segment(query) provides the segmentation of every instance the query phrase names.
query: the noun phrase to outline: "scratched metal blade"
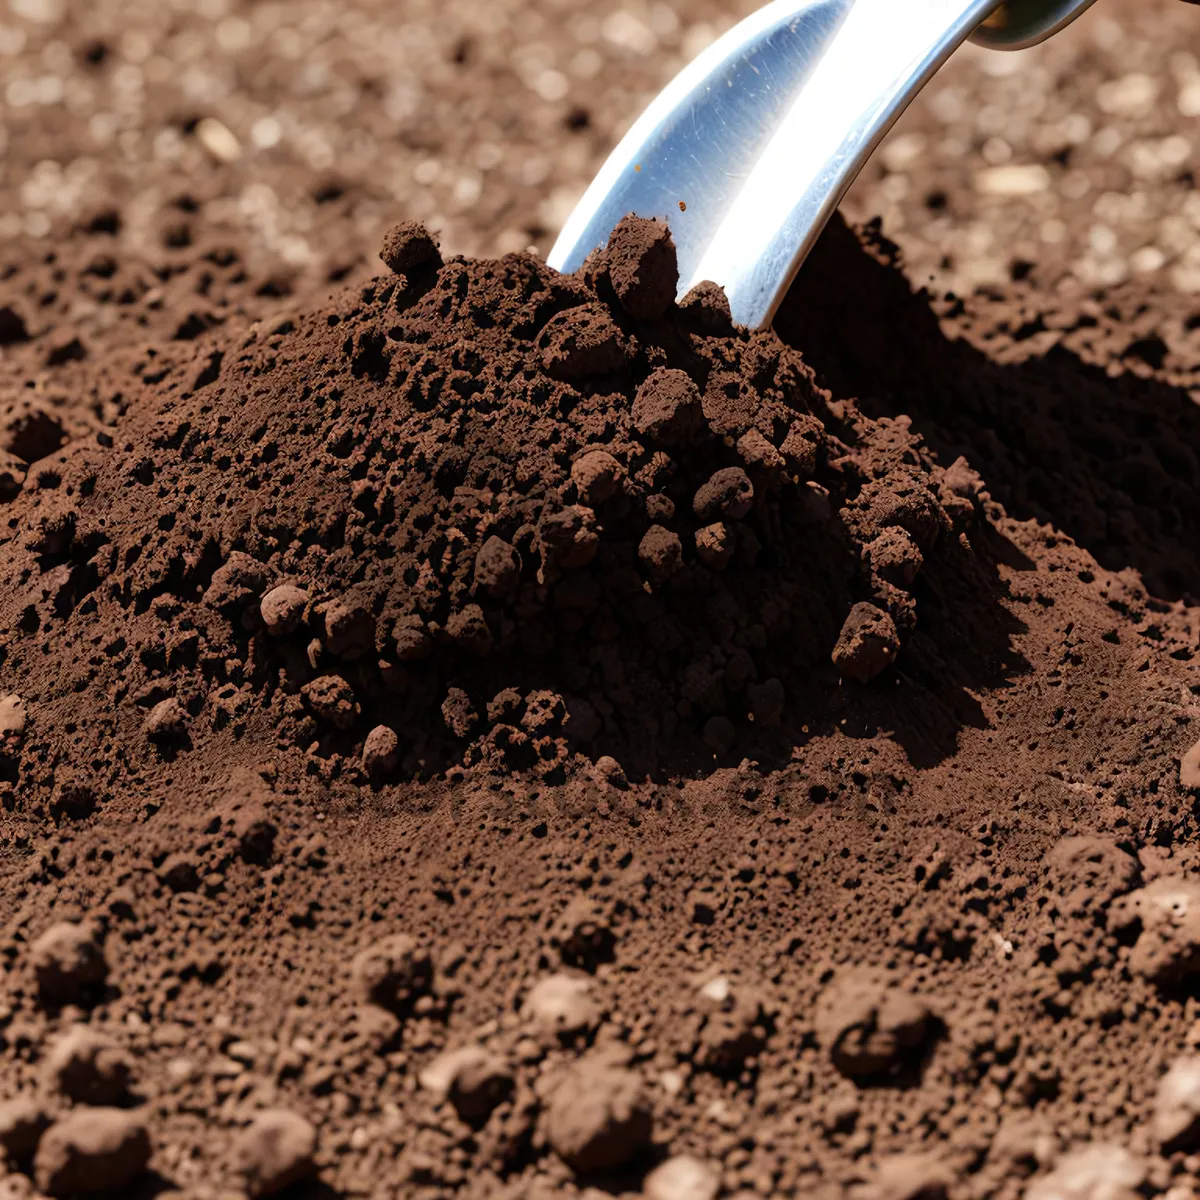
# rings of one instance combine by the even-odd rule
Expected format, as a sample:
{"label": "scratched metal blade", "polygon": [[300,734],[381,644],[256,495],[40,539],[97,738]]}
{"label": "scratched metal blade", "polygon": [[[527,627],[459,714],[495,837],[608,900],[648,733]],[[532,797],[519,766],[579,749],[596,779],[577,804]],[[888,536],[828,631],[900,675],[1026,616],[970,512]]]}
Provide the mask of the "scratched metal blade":
{"label": "scratched metal blade", "polygon": [[737,25],[687,67],[653,102],[614,151],[567,222],[548,259],[558,270],[576,270],[591,250],[604,244],[617,222],[629,211],[669,223],[679,252],[680,295],[705,278],[724,286],[737,321],[755,327],[766,326],[809,248],[856,174],[897,116],[954,49],[996,8],[999,0],[777,0]]}

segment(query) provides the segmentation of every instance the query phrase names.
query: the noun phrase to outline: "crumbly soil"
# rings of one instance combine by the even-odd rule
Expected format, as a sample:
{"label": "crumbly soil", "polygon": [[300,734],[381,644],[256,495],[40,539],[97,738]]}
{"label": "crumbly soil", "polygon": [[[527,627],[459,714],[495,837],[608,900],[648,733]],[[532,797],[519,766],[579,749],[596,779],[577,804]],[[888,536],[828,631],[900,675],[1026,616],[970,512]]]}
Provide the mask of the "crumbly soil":
{"label": "crumbly soil", "polygon": [[[660,227],[630,221],[578,275],[560,278],[534,254],[622,124],[687,53],[735,14],[658,6],[603,19],[571,7],[408,10],[203,5],[62,11],[48,0],[21,0],[0,27],[6,74],[0,265],[0,1039],[0,1196],[363,1197],[929,1198],[1194,1196],[1200,1188],[1200,829],[1200,675],[1200,421],[1186,246],[1177,237],[1191,185],[1155,176],[1142,209],[1105,201],[1116,239],[1094,234],[1095,189],[1118,196],[1155,153],[1172,162],[1188,108],[1187,10],[1105,3],[1012,75],[965,56],[905,118],[815,249],[770,333],[735,329],[712,288],[673,304],[673,256]],[[996,109],[1041,91],[1044,120],[997,124]],[[1091,122],[1069,154],[1047,139],[1060,111]]]}

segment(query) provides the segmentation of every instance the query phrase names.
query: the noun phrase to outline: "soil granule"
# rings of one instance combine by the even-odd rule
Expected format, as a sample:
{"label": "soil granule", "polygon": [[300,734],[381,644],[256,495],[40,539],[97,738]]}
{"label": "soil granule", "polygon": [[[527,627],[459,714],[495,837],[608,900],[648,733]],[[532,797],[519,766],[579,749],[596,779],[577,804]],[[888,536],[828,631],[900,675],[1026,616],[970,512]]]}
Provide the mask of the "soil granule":
{"label": "soil granule", "polygon": [[[1195,729],[1194,478],[1174,446],[1193,418],[1167,384],[1111,378],[1068,355],[1011,367],[943,334],[877,234],[831,226],[771,334],[734,329],[717,288],[661,301],[673,268],[662,228],[630,219],[577,276],[559,277],[533,256],[442,261],[433,240],[411,225],[386,238],[391,274],[345,288],[311,310],[247,321],[233,280],[222,324],[152,356],[123,327],[88,357],[59,353],[53,370],[86,380],[87,403],[55,403],[36,387],[7,413],[12,498],[3,505],[0,736],[0,965],[0,1139],[13,1194],[65,1196],[100,1185],[123,1194],[547,1197],[551,1195],[961,1197],[1186,1195],[1197,1186]],[[61,314],[6,351],[15,378],[77,335]],[[1140,474],[1114,470],[1100,429],[1134,430],[1156,421]],[[1050,389],[1092,397],[1077,444],[1054,446]],[[850,317],[839,307],[860,278],[871,301]]]}

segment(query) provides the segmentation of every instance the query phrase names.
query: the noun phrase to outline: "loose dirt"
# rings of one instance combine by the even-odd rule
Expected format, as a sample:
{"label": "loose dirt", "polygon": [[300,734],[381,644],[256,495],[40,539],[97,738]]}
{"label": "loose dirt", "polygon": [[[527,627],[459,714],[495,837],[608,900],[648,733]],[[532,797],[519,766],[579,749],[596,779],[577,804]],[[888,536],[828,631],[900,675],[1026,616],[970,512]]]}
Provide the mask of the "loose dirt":
{"label": "loose dirt", "polygon": [[[145,246],[146,214],[114,183],[109,204],[8,247],[0,297],[0,1196],[365,1197],[927,1198],[1191,1196],[1200,1188],[1200,871],[1194,799],[1200,789],[1196,418],[1186,296],[1048,287],[1035,269],[972,296],[915,293],[886,227],[831,224],[769,333],[734,329],[718,288],[703,287],[675,305],[673,252],[661,226],[629,220],[580,274],[560,278],[531,253],[464,260],[452,228],[373,224],[384,263],[276,274],[263,230],[217,219],[218,199],[177,197],[153,219],[187,229]],[[321,203],[333,256],[365,239],[361,199]],[[220,150],[219,131],[185,133]],[[13,126],[15,162],[31,135]]]}

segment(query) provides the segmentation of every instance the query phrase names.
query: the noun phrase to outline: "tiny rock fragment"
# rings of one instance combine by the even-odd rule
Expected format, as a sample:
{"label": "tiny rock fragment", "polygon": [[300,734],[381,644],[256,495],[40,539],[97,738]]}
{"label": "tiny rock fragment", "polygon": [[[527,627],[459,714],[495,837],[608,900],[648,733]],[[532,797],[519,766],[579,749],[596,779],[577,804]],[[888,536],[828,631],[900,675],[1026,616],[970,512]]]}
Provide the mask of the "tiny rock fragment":
{"label": "tiny rock fragment", "polygon": [[634,318],[643,320],[661,317],[674,301],[678,282],[678,270],[675,245],[668,227],[665,223],[629,215],[621,220],[610,236],[604,255],[604,263],[614,290],[624,309]]}
{"label": "tiny rock fragment", "polygon": [[351,981],[354,992],[360,1002],[373,1004],[398,1014],[406,1013],[416,999],[430,990],[433,978],[433,963],[430,954],[408,935],[398,934],[383,938],[358,953],[351,964]]}
{"label": "tiny rock fragment", "polygon": [[754,487],[743,468],[732,467],[717,470],[695,494],[693,508],[697,517],[703,521],[728,520],[737,520],[747,515],[753,505]]}
{"label": "tiny rock fragment", "polygon": [[682,544],[679,535],[659,525],[653,525],[644,535],[638,547],[638,558],[647,576],[652,582],[660,584],[665,582],[683,568]]}
{"label": "tiny rock fragment", "polygon": [[595,984],[587,977],[560,973],[540,979],[528,992],[522,1005],[521,1016],[542,1035],[568,1041],[598,1026],[603,1010],[595,995]]}
{"label": "tiny rock fragment", "polygon": [[170,697],[159,702],[146,717],[143,728],[149,740],[162,743],[183,740],[187,733],[187,723],[186,712],[176,698]]}
{"label": "tiny rock fragment", "polygon": [[114,1039],[103,1033],[85,1026],[76,1026],[59,1037],[52,1046],[44,1065],[44,1079],[50,1088],[79,1103],[94,1105],[113,1105],[125,1095],[132,1076],[132,1062],[128,1054]]}
{"label": "tiny rock fragment", "polygon": [[51,1118],[43,1102],[31,1094],[24,1093],[0,1102],[0,1154],[12,1163],[24,1166],[32,1159],[42,1135],[51,1123]]}
{"label": "tiny rock fragment", "polygon": [[702,426],[703,418],[701,393],[691,378],[682,369],[660,368],[653,371],[637,390],[632,409],[632,417],[635,429],[653,443],[662,446],[675,446],[689,441]]}
{"label": "tiny rock fragment", "polygon": [[271,589],[264,594],[260,605],[260,613],[265,627],[270,634],[279,637],[295,632],[302,620],[309,601],[309,595],[304,589],[292,584],[282,584]]}
{"label": "tiny rock fragment", "polygon": [[339,729],[349,729],[353,724],[358,712],[358,706],[352,688],[341,676],[331,674],[320,676],[301,687],[301,695],[305,703],[315,716]]}
{"label": "tiny rock fragment", "polygon": [[260,1112],[235,1140],[233,1148],[233,1164],[252,1197],[274,1195],[315,1175],[316,1130],[310,1121],[296,1113],[281,1109]]}
{"label": "tiny rock fragment", "polygon": [[572,464],[571,477],[576,486],[581,502],[590,507],[595,507],[612,497],[617,491],[624,472],[620,462],[605,450],[594,449],[584,452]]}
{"label": "tiny rock fragment", "polygon": [[481,1046],[467,1046],[442,1053],[419,1075],[422,1086],[452,1103],[460,1118],[466,1123],[478,1126],[485,1122],[492,1112],[511,1092],[514,1082],[513,1074],[501,1059]]}
{"label": "tiny rock fragment", "polygon": [[121,1108],[78,1108],[54,1123],[41,1137],[34,1160],[34,1175],[39,1188],[53,1197],[64,1198],[79,1194],[116,1193],[128,1188],[147,1166],[151,1153],[151,1143],[147,1126],[139,1113]]}
{"label": "tiny rock fragment", "polygon": [[721,1188],[721,1171],[716,1165],[689,1154],[678,1154],[664,1160],[647,1175],[643,1183],[642,1193],[646,1200],[716,1200]]}
{"label": "tiny rock fragment", "polygon": [[384,778],[395,769],[399,761],[399,740],[395,732],[389,727],[381,725],[372,729],[365,740],[362,755],[362,764],[369,777],[376,780]]}
{"label": "tiny rock fragment", "polygon": [[196,123],[194,131],[196,138],[208,153],[216,160],[223,163],[232,163],[241,157],[241,145],[235,134],[220,121],[212,117],[205,117]]}
{"label": "tiny rock fragment", "polygon": [[832,661],[842,676],[863,683],[869,682],[893,663],[900,650],[900,641],[894,622],[889,614],[871,604],[861,602],[854,605],[843,626],[832,655]]}
{"label": "tiny rock fragment", "polygon": [[30,959],[41,996],[53,1002],[62,1003],[79,1001],[88,990],[102,986],[108,976],[108,966],[99,930],[90,923],[76,923],[64,921],[53,924],[36,939],[30,948]]}
{"label": "tiny rock fragment", "polygon": [[585,1061],[566,1071],[551,1093],[546,1110],[547,1135],[551,1147],[578,1175],[614,1169],[625,1164],[648,1144],[652,1130],[652,1111],[640,1076],[630,1070]]}
{"label": "tiny rock fragment", "polygon": [[398,275],[410,276],[422,270],[441,268],[442,259],[437,241],[423,224],[413,221],[406,221],[392,227],[385,236],[379,257],[390,271]]}

